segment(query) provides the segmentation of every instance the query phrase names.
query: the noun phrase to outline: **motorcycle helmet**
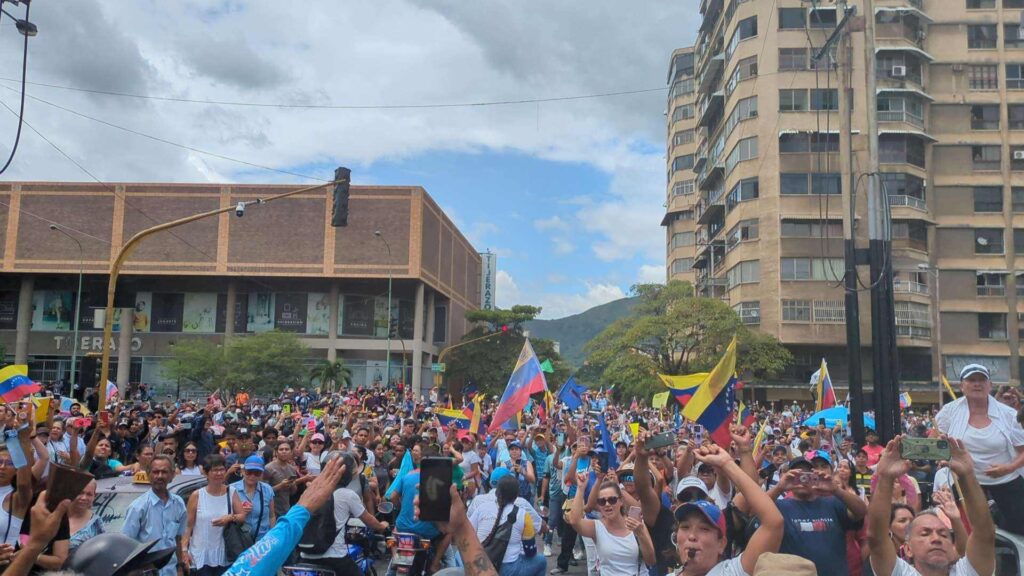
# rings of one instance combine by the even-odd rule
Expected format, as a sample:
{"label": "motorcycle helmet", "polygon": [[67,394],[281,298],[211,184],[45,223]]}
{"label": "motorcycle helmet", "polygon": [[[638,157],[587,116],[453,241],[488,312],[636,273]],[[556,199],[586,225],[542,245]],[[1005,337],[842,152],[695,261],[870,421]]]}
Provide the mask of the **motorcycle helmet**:
{"label": "motorcycle helmet", "polygon": [[167,564],[174,552],[173,548],[155,551],[150,550],[158,541],[142,543],[120,533],[112,532],[98,535],[88,540],[72,552],[65,565],[66,569],[87,576],[122,576],[134,570],[151,565],[158,569]]}
{"label": "motorcycle helmet", "polygon": [[330,461],[337,457],[341,457],[345,470],[338,483],[338,487],[344,487],[349,485],[352,481],[354,476],[360,472],[357,468],[357,460],[353,453],[349,451],[336,450],[330,452],[323,461],[325,463]]}

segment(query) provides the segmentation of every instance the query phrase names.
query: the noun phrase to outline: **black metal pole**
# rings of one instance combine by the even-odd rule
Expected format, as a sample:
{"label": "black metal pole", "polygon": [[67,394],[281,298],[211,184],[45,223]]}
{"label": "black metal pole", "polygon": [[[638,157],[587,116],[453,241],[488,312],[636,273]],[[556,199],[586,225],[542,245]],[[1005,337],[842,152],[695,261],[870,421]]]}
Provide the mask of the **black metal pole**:
{"label": "black metal pole", "polygon": [[865,442],[865,434],[863,421],[864,405],[861,358],[861,345],[859,307],[857,287],[856,252],[854,239],[845,239],[845,310],[850,408],[849,406],[850,425],[854,440],[857,446],[863,446]]}
{"label": "black metal pole", "polygon": [[892,277],[891,244],[889,240],[871,239],[869,246],[869,256],[872,284],[872,307],[873,359],[875,411],[876,426],[881,442],[885,443],[901,432],[900,422],[899,393],[899,365],[896,341],[896,332]]}

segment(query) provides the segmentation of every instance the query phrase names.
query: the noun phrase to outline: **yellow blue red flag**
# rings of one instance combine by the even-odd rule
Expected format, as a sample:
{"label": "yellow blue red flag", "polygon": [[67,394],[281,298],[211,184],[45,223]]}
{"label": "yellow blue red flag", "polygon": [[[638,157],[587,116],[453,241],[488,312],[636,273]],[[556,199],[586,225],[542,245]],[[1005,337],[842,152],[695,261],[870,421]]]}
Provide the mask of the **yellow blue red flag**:
{"label": "yellow blue red flag", "polygon": [[683,410],[683,416],[689,420],[700,424],[708,431],[708,435],[720,446],[727,447],[731,439],[729,430],[735,405],[735,387],[737,380],[735,376],[737,339],[734,335],[723,356],[704,382],[698,388]]}
{"label": "yellow blue red flag", "polygon": [[700,386],[708,377],[710,373],[704,372],[694,374],[673,376],[658,374],[658,376],[681,406],[685,407],[686,405]]}
{"label": "yellow blue red flag", "polygon": [[526,406],[532,394],[542,393],[547,390],[546,381],[538,359],[529,340],[526,339],[513,371],[490,424],[487,432],[494,432],[519,414]]}

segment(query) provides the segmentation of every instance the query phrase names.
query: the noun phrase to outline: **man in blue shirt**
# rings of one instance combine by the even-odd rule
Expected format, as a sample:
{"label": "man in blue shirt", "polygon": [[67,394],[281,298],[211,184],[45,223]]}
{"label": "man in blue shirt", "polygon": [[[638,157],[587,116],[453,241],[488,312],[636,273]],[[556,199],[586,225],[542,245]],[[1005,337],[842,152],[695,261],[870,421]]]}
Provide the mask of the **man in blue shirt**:
{"label": "man in blue shirt", "polygon": [[[187,521],[186,507],[184,501],[178,496],[169,493],[167,486],[174,474],[174,464],[168,456],[156,455],[153,459],[149,475],[151,484],[151,489],[136,499],[128,508],[122,530],[123,534],[141,542],[158,541],[150,551],[170,549],[179,550],[181,538],[185,532]],[[177,576],[178,559],[176,553],[169,562],[160,569],[160,576]]]}
{"label": "man in blue shirt", "polygon": [[415,518],[415,500],[418,494],[418,487],[420,480],[420,465],[422,457],[422,444],[414,444],[410,452],[413,460],[414,470],[396,481],[397,486],[391,496],[392,502],[399,507],[399,513],[396,519],[396,531],[417,534],[419,537],[434,541],[434,555],[429,572],[437,571],[448,547],[449,542],[447,537],[441,538],[442,534],[433,523],[420,521]]}

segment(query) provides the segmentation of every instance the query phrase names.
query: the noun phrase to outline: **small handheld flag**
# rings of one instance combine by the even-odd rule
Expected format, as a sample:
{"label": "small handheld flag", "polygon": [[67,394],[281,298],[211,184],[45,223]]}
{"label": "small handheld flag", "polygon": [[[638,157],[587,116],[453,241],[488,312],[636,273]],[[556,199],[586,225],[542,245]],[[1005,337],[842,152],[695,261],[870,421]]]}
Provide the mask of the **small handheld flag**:
{"label": "small handheld flag", "polygon": [[27,396],[34,393],[38,392],[42,389],[39,384],[34,382],[27,376],[28,372],[28,365],[9,365],[0,370],[0,397],[3,401],[8,403],[18,401]]}
{"label": "small handheld flag", "polygon": [[491,422],[488,431],[493,432],[509,422],[515,416],[523,411],[530,399],[531,394],[540,393],[547,389],[546,381],[539,361],[528,338],[526,339],[514,369]]}
{"label": "small handheld flag", "polygon": [[[838,405],[834,389],[829,375],[826,360],[822,358],[820,370],[816,372],[817,378],[816,383],[817,396],[815,413]],[[812,381],[814,380],[814,376],[812,376]]]}

